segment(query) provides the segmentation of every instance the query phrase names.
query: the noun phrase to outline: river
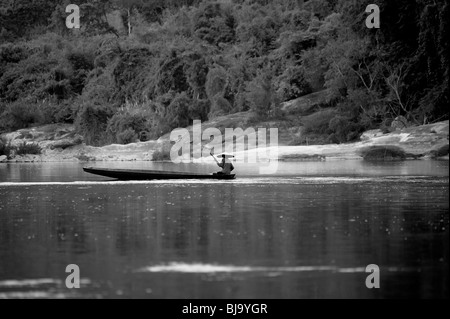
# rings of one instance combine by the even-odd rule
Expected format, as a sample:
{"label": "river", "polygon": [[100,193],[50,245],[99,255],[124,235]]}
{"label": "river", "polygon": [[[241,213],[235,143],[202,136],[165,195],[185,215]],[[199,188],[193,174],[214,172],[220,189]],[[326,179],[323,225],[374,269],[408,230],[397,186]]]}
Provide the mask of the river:
{"label": "river", "polygon": [[[234,181],[171,181],[119,182],[83,173],[81,164],[68,163],[22,164],[0,164],[0,298],[257,298],[449,298],[449,161],[415,161],[380,163],[357,161],[330,161],[301,163],[280,163],[277,175],[260,175],[257,166],[236,164],[238,178]],[[96,163],[98,167],[144,168],[202,172],[214,172],[214,166],[137,163]],[[66,287],[66,267],[71,264],[78,265],[81,273],[81,288],[70,290]],[[366,265],[377,264],[380,270],[380,289],[366,288]]]}

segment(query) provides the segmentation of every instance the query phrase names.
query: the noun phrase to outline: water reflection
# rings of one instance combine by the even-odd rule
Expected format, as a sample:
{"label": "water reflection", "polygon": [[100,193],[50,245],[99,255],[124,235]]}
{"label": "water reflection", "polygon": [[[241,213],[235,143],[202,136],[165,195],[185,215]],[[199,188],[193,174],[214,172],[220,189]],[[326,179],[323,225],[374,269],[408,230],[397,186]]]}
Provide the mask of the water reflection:
{"label": "water reflection", "polygon": [[[82,170],[83,166],[90,166],[125,169],[138,169],[161,170],[202,173],[212,173],[218,170],[217,166],[213,163],[207,164],[183,164],[140,162],[106,162],[102,163],[52,163],[0,164],[0,183],[11,182],[62,182],[85,181],[100,181],[108,179],[86,173]],[[393,162],[368,162],[360,160],[348,160],[346,161],[311,162],[279,162],[277,173],[273,175],[264,175],[268,178],[280,176],[405,176],[448,176],[449,166],[449,161],[433,161],[429,160]],[[265,177],[260,174],[260,165],[241,163],[235,163],[237,178],[256,177]]]}
{"label": "water reflection", "polygon": [[[279,182],[254,184],[224,183],[171,183],[82,185],[0,186],[0,293],[17,293],[16,289],[1,287],[1,281],[49,278],[65,282],[65,265],[75,263],[81,267],[83,278],[90,280],[81,291],[81,296],[173,298],[317,298],[448,297],[449,242],[448,179],[438,177],[431,179],[415,179],[409,182],[388,179],[377,182],[291,183],[279,177]],[[140,269],[173,264],[250,267],[250,271],[197,273],[169,272],[141,272]],[[342,272],[338,269],[359,269],[373,263],[379,264],[383,272],[382,285],[387,288],[372,292],[364,286],[366,275],[363,271]],[[54,293],[68,293],[61,285],[56,283],[45,289]],[[297,267],[313,267],[312,271],[279,271],[279,269],[305,269]],[[33,287],[22,287],[23,291],[33,291]]]}

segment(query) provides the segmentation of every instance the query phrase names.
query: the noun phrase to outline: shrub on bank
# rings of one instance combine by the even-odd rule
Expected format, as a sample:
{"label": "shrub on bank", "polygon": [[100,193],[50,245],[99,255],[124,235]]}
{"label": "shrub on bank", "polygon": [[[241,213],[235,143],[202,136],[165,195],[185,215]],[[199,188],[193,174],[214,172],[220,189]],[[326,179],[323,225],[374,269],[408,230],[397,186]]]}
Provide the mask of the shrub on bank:
{"label": "shrub on bank", "polygon": [[430,153],[433,158],[437,158],[442,157],[449,155],[449,144],[445,145],[436,150],[432,150]]}
{"label": "shrub on bank", "polygon": [[338,115],[337,110],[332,108],[328,108],[312,114],[308,116],[301,118],[304,126],[304,134],[314,134],[329,135],[331,132],[329,128],[329,123],[334,117]]}
{"label": "shrub on bank", "polygon": [[15,151],[16,155],[20,155],[18,156],[25,155],[39,155],[42,153],[42,149],[38,144],[34,143],[28,143],[24,142],[18,146]]}
{"label": "shrub on bank", "polygon": [[86,144],[96,146],[103,146],[106,142],[107,137],[105,132],[107,128],[108,123],[108,119],[114,114],[114,110],[106,106],[95,104],[97,103],[85,103],[81,108],[77,115],[75,123],[76,128],[78,133],[83,136]]}
{"label": "shrub on bank", "polygon": [[152,161],[170,161],[171,159],[170,153],[171,149],[171,143],[164,143],[162,147],[158,150],[155,151],[152,156]]}
{"label": "shrub on bank", "polygon": [[108,121],[107,131],[109,142],[114,143],[124,144],[128,144],[136,142],[139,138],[139,133],[144,132],[148,132],[150,128],[149,117],[148,113],[144,109],[140,112],[135,112],[131,113],[126,111],[117,113],[111,118]]}
{"label": "shrub on bank", "polygon": [[0,129],[8,131],[12,131],[30,126],[32,124],[38,123],[39,121],[38,117],[39,117],[35,107],[27,102],[25,101],[18,101],[8,105],[0,116]]}
{"label": "shrub on bank", "polygon": [[0,139],[0,156],[5,156],[10,157],[11,153],[13,149],[10,142],[9,143],[5,140],[4,139]]}
{"label": "shrub on bank", "polygon": [[364,129],[361,124],[351,120],[350,118],[345,116],[337,115],[329,122],[329,128],[332,133],[328,138],[330,142],[340,144],[340,143],[353,142],[359,138]]}
{"label": "shrub on bank", "polygon": [[370,160],[374,161],[379,160],[385,161],[398,160],[406,160],[407,154],[402,148],[395,146],[371,146],[361,150],[361,156],[366,160]]}
{"label": "shrub on bank", "polygon": [[124,131],[117,134],[117,142],[124,145],[136,142],[138,139],[138,134],[131,128],[129,128]]}
{"label": "shrub on bank", "polygon": [[7,142],[3,139],[0,139],[0,156],[6,156],[9,158],[13,154],[21,156],[24,155],[39,155],[42,153],[42,149],[38,144],[34,143],[28,143],[24,142],[18,146],[16,147],[11,145],[11,142]]}
{"label": "shrub on bank", "polygon": [[169,151],[165,150],[158,150],[154,152],[152,156],[152,161],[167,161],[171,160],[170,153],[170,149]]}

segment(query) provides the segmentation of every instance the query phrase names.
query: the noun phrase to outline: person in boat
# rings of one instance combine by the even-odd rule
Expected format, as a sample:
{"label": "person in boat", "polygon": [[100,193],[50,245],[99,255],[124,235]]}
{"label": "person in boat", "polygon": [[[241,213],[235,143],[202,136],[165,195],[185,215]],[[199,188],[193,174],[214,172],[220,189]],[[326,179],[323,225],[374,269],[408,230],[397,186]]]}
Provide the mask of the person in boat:
{"label": "person in boat", "polygon": [[220,156],[222,159],[223,160],[219,163],[217,163],[220,168],[222,168],[222,171],[217,173],[219,175],[231,175],[231,173],[234,169],[234,167],[230,160],[228,159],[231,157],[224,154],[220,155]]}

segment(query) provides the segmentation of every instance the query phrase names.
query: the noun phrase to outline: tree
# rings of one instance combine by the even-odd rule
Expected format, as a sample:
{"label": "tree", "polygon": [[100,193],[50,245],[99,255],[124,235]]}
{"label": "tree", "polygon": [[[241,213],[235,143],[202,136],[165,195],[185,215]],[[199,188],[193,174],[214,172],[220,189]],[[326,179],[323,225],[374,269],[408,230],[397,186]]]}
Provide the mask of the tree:
{"label": "tree", "polygon": [[21,1],[10,1],[2,5],[3,10],[0,13],[0,30],[6,30],[3,32],[8,32],[14,35],[14,37],[18,38],[26,36],[34,29],[40,27],[47,27],[49,19],[57,4],[57,2],[42,0],[25,0]]}
{"label": "tree", "polygon": [[84,137],[84,141],[89,145],[98,146],[102,146],[106,141],[106,131],[108,123],[109,118],[113,117],[113,110],[105,106],[99,105],[96,103],[87,102],[87,103],[83,105],[78,113],[75,123],[78,132]]}
{"label": "tree", "polygon": [[267,67],[260,71],[257,76],[253,81],[248,84],[247,91],[247,99],[252,111],[258,116],[264,119],[273,116],[277,115],[278,109],[279,109],[280,99],[276,91],[274,84],[274,78],[271,69]]}
{"label": "tree", "polygon": [[392,101],[392,104],[399,107],[399,109],[393,107],[393,113],[397,116],[402,114],[406,116],[407,120],[412,120],[411,107],[411,98],[405,101],[403,97],[405,69],[407,68],[402,64],[394,69],[390,68],[387,68],[387,76],[385,80],[390,90],[390,95],[389,100]]}
{"label": "tree", "polygon": [[235,38],[236,21],[230,8],[225,7],[219,3],[210,3],[204,2],[200,7],[194,17],[194,32],[197,37],[211,44],[218,45],[221,43],[232,43]]}
{"label": "tree", "polygon": [[189,108],[193,101],[188,97],[186,93],[181,93],[177,94],[166,109],[165,112],[164,121],[169,125],[170,129],[186,127],[190,124],[189,112]]}
{"label": "tree", "polygon": [[117,5],[125,10],[127,15],[126,23],[127,23],[128,36],[130,36],[132,32],[132,17],[131,17],[133,9],[140,5],[142,6],[143,2],[140,0],[115,0]]}
{"label": "tree", "polygon": [[81,18],[83,22],[84,30],[88,35],[100,35],[108,33],[113,33],[117,38],[119,35],[115,29],[109,25],[108,20],[107,13],[111,11],[111,5],[109,0],[88,0],[88,1],[80,5],[80,9],[82,17]]}
{"label": "tree", "polygon": [[207,95],[211,102],[213,102],[213,99],[218,95],[222,97],[224,96],[226,87],[227,86],[228,78],[227,73],[225,69],[219,66],[215,66],[214,68],[210,69],[207,75],[206,84],[206,91]]}
{"label": "tree", "polygon": [[312,93],[312,89],[309,83],[306,81],[303,68],[297,65],[287,65],[283,73],[278,79],[278,90],[283,101],[287,101],[292,100],[305,95]]}
{"label": "tree", "polygon": [[192,96],[197,100],[206,98],[206,90],[205,88],[209,69],[205,57],[200,53],[194,52],[196,53],[188,53],[187,56],[189,63],[185,64],[184,71],[186,75],[188,83],[192,91]]}

